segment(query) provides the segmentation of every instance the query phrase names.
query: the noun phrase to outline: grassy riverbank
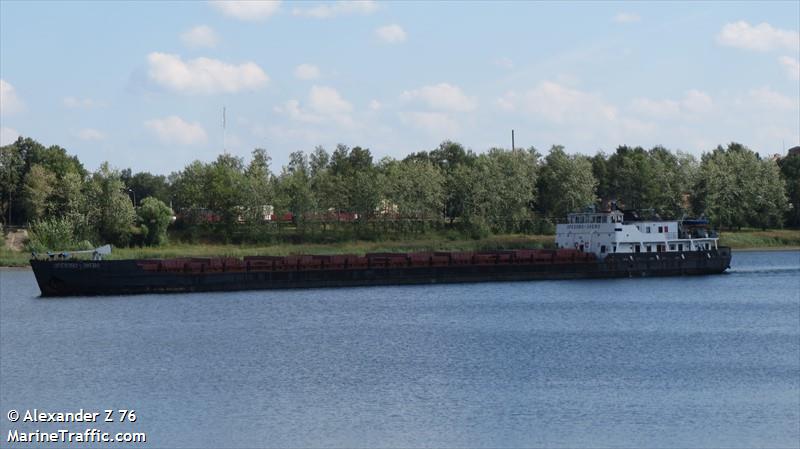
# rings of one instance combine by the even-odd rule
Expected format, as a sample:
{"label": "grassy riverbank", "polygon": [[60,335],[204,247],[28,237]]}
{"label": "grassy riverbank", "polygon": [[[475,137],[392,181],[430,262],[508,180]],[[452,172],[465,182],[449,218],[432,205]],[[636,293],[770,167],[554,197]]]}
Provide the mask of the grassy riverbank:
{"label": "grassy riverbank", "polygon": [[[443,239],[429,238],[409,240],[385,241],[357,241],[323,244],[279,244],[266,246],[252,245],[202,244],[170,244],[157,247],[133,248],[114,248],[110,259],[192,257],[206,257],[221,256],[240,257],[250,255],[326,254],[362,254],[376,252],[466,251],[474,251],[539,247],[538,248],[553,247],[553,235],[500,235],[477,240],[469,239]],[[0,266],[23,266],[28,264],[29,253],[11,251],[7,249],[0,249]]]}
{"label": "grassy riverbank", "polygon": [[[250,255],[325,254],[361,254],[373,252],[455,251],[471,251],[538,247],[548,248],[553,246],[554,237],[550,235],[499,235],[477,240],[467,239],[443,239],[429,238],[410,240],[384,241],[358,241],[324,244],[280,244],[268,246],[211,244],[170,244],[159,247],[145,248],[115,248],[111,259],[143,258],[200,257],[227,256],[238,257]],[[776,249],[800,249],[800,230],[744,230],[742,231],[721,233],[720,245],[731,246],[734,250]],[[0,266],[27,266],[30,254],[24,251],[13,251],[7,248],[0,248]]]}
{"label": "grassy riverbank", "polygon": [[746,230],[731,232],[721,232],[720,245],[729,246],[734,249],[764,249],[787,248],[800,248],[800,230],[796,229],[763,230],[757,230],[750,229]]}

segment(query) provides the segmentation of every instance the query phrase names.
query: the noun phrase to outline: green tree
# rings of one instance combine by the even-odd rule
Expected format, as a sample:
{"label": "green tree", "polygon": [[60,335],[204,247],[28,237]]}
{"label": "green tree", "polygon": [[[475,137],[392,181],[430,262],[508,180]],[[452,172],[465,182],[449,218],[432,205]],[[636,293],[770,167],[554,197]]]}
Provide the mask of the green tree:
{"label": "green tree", "polygon": [[310,174],[313,178],[328,168],[330,160],[330,156],[325,149],[321,146],[317,146],[314,151],[309,157],[309,164]]}
{"label": "green tree", "polygon": [[456,180],[465,188],[464,195],[465,199],[464,218],[466,222],[481,225],[485,223],[494,232],[510,232],[518,230],[523,221],[532,218],[532,206],[536,198],[536,188],[538,156],[534,149],[510,151],[494,148],[487,153],[479,155],[471,167],[463,166],[456,169]]}
{"label": "green tree", "polygon": [[598,183],[593,174],[592,163],[587,157],[578,155],[567,155],[562,146],[553,146],[543,164],[538,181],[539,198],[538,203],[541,211],[546,215],[557,218],[563,218],[569,213],[588,205],[593,205],[596,201],[596,190]]}
{"label": "green tree", "polygon": [[260,148],[255,148],[252,153],[252,158],[245,171],[245,183],[247,187],[247,191],[245,195],[244,203],[246,207],[246,217],[249,222],[257,222],[263,219],[268,207],[273,204],[274,196],[272,190],[271,180],[272,176],[270,169],[271,158],[265,150]]}
{"label": "green tree", "polygon": [[347,206],[347,202],[346,198],[347,194],[344,183],[340,176],[335,175],[330,165],[331,161],[331,157],[323,147],[317,146],[314,151],[309,157],[309,166],[311,181],[311,188],[316,198],[316,205],[317,211],[325,213],[331,209],[337,211],[342,210]]}
{"label": "green tree", "polygon": [[800,152],[795,152],[794,154],[790,154],[779,161],[780,170],[786,182],[786,190],[791,206],[787,214],[787,223],[791,226],[796,227],[800,226]]}
{"label": "green tree", "polygon": [[209,209],[220,215],[222,222],[229,228],[238,221],[247,202],[247,181],[245,177],[242,159],[231,155],[224,154],[219,156],[206,170],[205,189],[204,196]]}
{"label": "green tree", "polygon": [[61,251],[78,249],[79,244],[74,232],[74,224],[68,218],[51,217],[33,221],[30,226],[29,239],[27,246],[27,250],[35,252],[42,253],[50,251]]}
{"label": "green tree", "polygon": [[25,161],[26,167],[26,173],[35,164],[41,165],[60,177],[69,172],[75,172],[82,176],[86,176],[87,172],[76,156],[70,156],[63,147],[55,145],[46,148],[37,142],[31,139],[18,139],[17,145],[21,152]]}
{"label": "green tree", "polygon": [[341,143],[332,154],[328,170],[331,178],[326,180],[323,204],[341,211],[357,213],[361,221],[366,220],[374,214],[382,195],[382,176],[373,164],[373,160],[370,150],[356,146],[351,149]]}
{"label": "green tree", "polygon": [[464,214],[466,198],[466,191],[461,184],[463,176],[468,172],[468,168],[473,165],[477,157],[471,150],[467,150],[459,143],[446,140],[428,154],[424,152],[410,155],[407,159],[418,158],[428,160],[440,168],[444,176],[445,200],[444,212],[446,217],[450,218],[451,223]]}
{"label": "green tree", "polygon": [[179,209],[198,208],[204,208],[209,206],[209,202],[207,196],[208,181],[210,174],[209,166],[197,160],[189,164],[181,171],[171,176],[172,180],[173,191],[175,196],[175,204]]}
{"label": "green tree", "polygon": [[784,182],[780,175],[780,171],[776,163],[770,160],[760,160],[755,152],[738,143],[731,143],[725,148],[720,146],[712,152],[703,155],[696,189],[695,205],[697,210],[705,212],[718,227],[737,228],[750,225],[763,227],[780,225],[783,215],[788,208]]}
{"label": "green tree", "polygon": [[54,212],[54,201],[52,197],[56,187],[56,178],[55,174],[40,164],[34,164],[25,177],[23,191],[23,206],[28,220],[32,221],[39,220]]}
{"label": "green tree", "polygon": [[14,217],[13,210],[13,205],[15,201],[19,202],[18,198],[23,178],[25,174],[25,162],[19,149],[17,144],[21,139],[10,145],[0,147],[0,222],[4,222],[10,224]]}
{"label": "green tree", "polygon": [[173,211],[165,203],[158,199],[153,197],[147,197],[142,200],[137,212],[140,222],[145,225],[148,231],[144,241],[148,245],[161,245],[167,241],[167,229],[172,219]]}
{"label": "green tree", "polygon": [[651,149],[648,153],[651,174],[649,195],[645,206],[653,210],[660,215],[678,218],[689,212],[684,206],[684,195],[690,192],[692,183],[696,175],[697,165],[696,159],[690,155],[681,152],[673,153],[661,146]]}
{"label": "green tree", "polygon": [[611,189],[609,183],[610,180],[608,158],[606,154],[601,151],[590,158],[592,166],[593,177],[598,181],[596,192],[601,204],[605,204],[611,200],[616,199],[612,197]]}
{"label": "green tree", "polygon": [[118,246],[126,246],[129,242],[136,215],[130,198],[126,193],[124,184],[120,178],[119,172],[110,168],[108,163],[104,162],[101,166],[91,177],[85,192],[87,197],[86,212],[87,222],[96,232],[100,240],[104,242],[112,243]]}
{"label": "green tree", "polygon": [[442,217],[444,202],[444,183],[445,179],[439,168],[429,161],[414,159],[410,159],[402,162],[394,161],[385,164],[386,180],[386,196],[389,202],[397,206],[401,215],[405,217],[423,218]]}
{"label": "green tree", "polygon": [[139,206],[144,198],[149,197],[157,198],[163,202],[168,204],[171,199],[171,195],[170,186],[165,176],[161,175],[155,175],[148,172],[139,172],[129,177],[125,183],[127,188],[131,190],[136,198],[137,206]]}
{"label": "green tree", "polygon": [[277,189],[276,205],[279,212],[291,212],[295,223],[302,223],[308,213],[314,210],[315,204],[315,198],[312,192],[309,174],[309,169],[307,160],[303,152],[298,151],[291,154],[289,164],[283,168],[283,170],[277,181]]}
{"label": "green tree", "polygon": [[640,147],[631,148],[626,146],[619,146],[615,153],[608,158],[607,169],[608,178],[607,183],[607,193],[611,199],[617,200],[621,206],[627,209],[646,209],[651,207],[651,199],[655,195],[658,188],[647,151]]}

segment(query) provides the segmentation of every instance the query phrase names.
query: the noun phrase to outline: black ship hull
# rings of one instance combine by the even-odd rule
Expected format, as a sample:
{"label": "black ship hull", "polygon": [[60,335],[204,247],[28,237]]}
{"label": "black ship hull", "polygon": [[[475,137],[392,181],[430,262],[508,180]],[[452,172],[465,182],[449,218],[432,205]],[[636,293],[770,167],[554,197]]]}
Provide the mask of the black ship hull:
{"label": "black ship hull", "polygon": [[603,260],[540,261],[434,266],[378,266],[337,269],[299,269],[280,271],[249,269],[230,271],[155,271],[143,269],[138,260],[79,261],[31,260],[31,264],[43,296],[75,296],[249,290],[340,287],[417,284],[583,279],[719,274],[729,268],[731,257],[730,249],[726,247],[706,251],[621,254],[611,254]]}

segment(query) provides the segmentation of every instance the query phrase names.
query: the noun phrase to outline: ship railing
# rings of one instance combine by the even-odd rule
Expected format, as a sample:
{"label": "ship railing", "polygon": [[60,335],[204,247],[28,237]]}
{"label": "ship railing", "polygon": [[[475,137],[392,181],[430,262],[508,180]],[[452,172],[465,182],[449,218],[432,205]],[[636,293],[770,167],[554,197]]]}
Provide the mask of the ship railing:
{"label": "ship railing", "polygon": [[553,250],[543,249],[523,249],[477,252],[432,252],[410,253],[375,253],[362,256],[354,255],[303,255],[281,256],[247,256],[242,259],[226,257],[212,258],[191,258],[138,260],[137,264],[142,270],[160,272],[187,273],[240,272],[273,272],[331,270],[373,269],[438,267],[476,265],[515,265],[566,264],[592,261],[596,259],[596,254],[570,249]]}
{"label": "ship railing", "polygon": [[91,255],[91,259],[95,261],[102,260],[103,255],[109,255],[112,251],[112,247],[109,243],[105,245],[89,250],[61,251],[53,252],[49,251],[45,254],[41,254],[36,252],[31,253],[33,259],[37,260],[46,258],[46,260],[69,260],[81,255]]}

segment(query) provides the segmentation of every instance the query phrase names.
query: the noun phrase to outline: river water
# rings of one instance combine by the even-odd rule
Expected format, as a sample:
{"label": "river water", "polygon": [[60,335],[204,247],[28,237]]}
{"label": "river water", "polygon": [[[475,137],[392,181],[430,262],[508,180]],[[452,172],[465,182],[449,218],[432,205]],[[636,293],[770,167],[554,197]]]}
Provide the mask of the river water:
{"label": "river water", "polygon": [[[9,431],[98,430],[110,432],[147,432],[147,444],[124,447],[641,447],[800,447],[800,251],[736,252],[728,274],[698,277],[505,283],[81,298],[41,299],[30,270],[0,270],[0,446],[5,447]],[[9,422],[7,412],[36,409],[52,412],[135,409],[136,422],[82,423]]]}

